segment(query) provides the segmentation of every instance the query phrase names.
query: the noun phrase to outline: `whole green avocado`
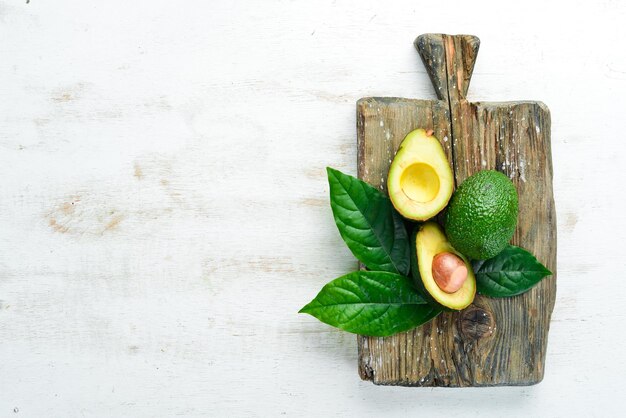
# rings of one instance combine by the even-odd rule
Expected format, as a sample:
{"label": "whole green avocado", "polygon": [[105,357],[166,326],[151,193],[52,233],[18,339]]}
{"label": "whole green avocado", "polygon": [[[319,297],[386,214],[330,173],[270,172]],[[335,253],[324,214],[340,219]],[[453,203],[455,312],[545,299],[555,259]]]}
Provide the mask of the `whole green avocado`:
{"label": "whole green avocado", "polygon": [[515,231],[518,214],[518,198],[516,188],[507,176],[499,172],[491,170],[483,170],[469,177],[461,184],[451,198],[444,220],[445,231],[448,239],[454,248],[471,259],[479,260],[492,258],[502,251],[510,241]]}

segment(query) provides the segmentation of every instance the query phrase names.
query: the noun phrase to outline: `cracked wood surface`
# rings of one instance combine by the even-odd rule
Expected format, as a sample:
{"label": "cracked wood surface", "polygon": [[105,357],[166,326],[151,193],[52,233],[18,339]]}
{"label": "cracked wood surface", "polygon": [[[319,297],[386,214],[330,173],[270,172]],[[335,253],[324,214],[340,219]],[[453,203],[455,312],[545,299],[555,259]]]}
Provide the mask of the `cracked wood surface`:
{"label": "cracked wood surface", "polygon": [[549,327],[556,294],[556,221],[552,187],[552,170],[550,136],[550,112],[541,102],[472,103],[465,99],[478,50],[479,40],[474,36],[422,35],[414,41],[440,100],[433,101],[396,98],[365,98],[357,102],[358,164],[358,177],[385,191],[385,181],[390,163],[401,141],[408,132],[417,128],[433,129],[445,150],[453,168],[457,185],[470,175],[482,169],[495,169],[507,174],[517,187],[520,205],[518,224],[512,243],[528,249],[555,274],[544,280],[526,294],[507,299],[491,299],[478,295],[470,307],[460,312],[446,312],[428,324],[408,332],[384,338],[358,336],[359,372],[362,378],[383,385],[430,386],[471,386],[530,385],[541,381],[543,376]]}

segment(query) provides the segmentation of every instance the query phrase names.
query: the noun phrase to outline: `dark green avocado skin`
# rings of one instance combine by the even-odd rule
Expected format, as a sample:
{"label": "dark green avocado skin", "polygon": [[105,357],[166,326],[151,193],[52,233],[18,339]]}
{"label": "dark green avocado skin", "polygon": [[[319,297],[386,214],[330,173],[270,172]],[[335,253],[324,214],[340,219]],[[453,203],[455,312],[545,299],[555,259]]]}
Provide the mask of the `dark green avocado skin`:
{"label": "dark green avocado skin", "polygon": [[518,198],[516,188],[507,176],[499,172],[491,170],[483,170],[466,179],[458,188],[451,199],[444,217],[444,226],[447,237],[452,246],[460,252],[471,259],[480,260],[492,258],[502,251],[512,238],[517,224],[518,210]]}

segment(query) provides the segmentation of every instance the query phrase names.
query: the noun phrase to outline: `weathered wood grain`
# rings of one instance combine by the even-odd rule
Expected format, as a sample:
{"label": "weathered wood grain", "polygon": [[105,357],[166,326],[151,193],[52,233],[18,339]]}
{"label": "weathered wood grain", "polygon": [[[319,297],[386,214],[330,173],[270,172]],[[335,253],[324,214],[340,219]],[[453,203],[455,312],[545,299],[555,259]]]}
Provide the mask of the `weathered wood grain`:
{"label": "weathered wood grain", "polygon": [[377,384],[417,386],[456,386],[530,385],[543,379],[548,331],[556,293],[556,223],[552,187],[552,170],[550,140],[550,113],[546,106],[538,102],[475,103],[467,102],[466,96],[480,41],[474,36],[422,35],[415,42],[438,95],[437,101],[390,98],[365,98],[357,102],[358,172],[360,178],[384,190],[388,167],[402,139],[409,131],[418,127],[432,129],[441,141],[453,168],[457,184],[480,169],[496,169],[508,175],[518,188],[520,211],[517,229],[512,242],[529,250],[555,274],[524,295],[506,299],[490,299],[478,295],[470,307],[460,312],[444,313],[430,323],[411,331],[386,338],[358,337],[360,376]]}

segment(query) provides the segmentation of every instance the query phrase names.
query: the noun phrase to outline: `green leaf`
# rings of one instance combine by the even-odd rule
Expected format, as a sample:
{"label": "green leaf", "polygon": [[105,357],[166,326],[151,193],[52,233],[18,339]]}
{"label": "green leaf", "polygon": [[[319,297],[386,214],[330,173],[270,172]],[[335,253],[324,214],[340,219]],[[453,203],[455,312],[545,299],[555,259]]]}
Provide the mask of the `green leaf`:
{"label": "green leaf", "polygon": [[430,320],[442,312],[437,308],[432,306],[423,299],[412,286],[408,278],[394,273],[371,271],[357,271],[338,278],[325,285],[316,297],[298,312],[303,313],[308,313],[323,322],[346,331],[362,335],[382,337],[409,330]]}
{"label": "green leaf", "polygon": [[527,291],[535,285],[542,279],[552,273],[535,258],[531,253],[517,246],[508,245],[503,251],[493,258],[486,260],[473,261],[472,263],[477,282],[477,289],[479,293],[491,297],[508,297],[518,295]]}
{"label": "green leaf", "polygon": [[371,270],[399,273],[404,275],[408,274],[410,265],[409,254],[409,241],[402,217],[397,213],[388,197],[370,185],[354,177],[342,173],[329,167],[327,168],[330,191],[330,200],[334,218],[343,239],[356,258]]}

